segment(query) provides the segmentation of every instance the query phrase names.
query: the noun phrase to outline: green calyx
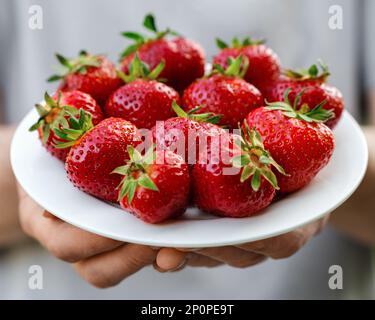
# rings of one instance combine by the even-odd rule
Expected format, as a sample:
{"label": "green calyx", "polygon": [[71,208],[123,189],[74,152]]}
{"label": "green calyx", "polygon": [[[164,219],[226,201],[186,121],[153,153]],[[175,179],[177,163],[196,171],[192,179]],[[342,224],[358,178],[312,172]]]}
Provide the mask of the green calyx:
{"label": "green calyx", "polygon": [[155,80],[162,81],[164,80],[158,77],[161,73],[165,66],[165,62],[161,61],[152,71],[147,64],[140,60],[138,54],[135,54],[134,58],[129,66],[129,71],[128,75],[123,72],[118,70],[117,73],[118,77],[122,79],[125,83],[129,83],[137,79]]}
{"label": "green calyx", "polygon": [[239,38],[235,37],[232,40],[230,45],[224,41],[218,38],[216,38],[216,42],[217,46],[219,49],[232,48],[240,48],[244,47],[249,46],[264,44],[266,40],[262,39],[252,39],[251,37],[247,37],[243,39],[245,40],[239,40]]}
{"label": "green calyx", "polygon": [[55,148],[62,149],[70,147],[76,144],[77,140],[94,127],[92,121],[92,115],[81,108],[79,110],[72,108],[73,110],[66,111],[64,115],[69,117],[67,121],[65,118],[65,123],[61,125],[53,128],[54,134],[61,139],[65,141],[63,142],[55,140],[54,142]]}
{"label": "green calyx", "polygon": [[230,77],[236,77],[243,78],[245,75],[248,69],[249,65],[249,59],[246,57],[242,57],[244,56],[240,55],[236,58],[230,57],[228,59],[228,65],[226,69],[224,69],[221,65],[217,64],[213,64],[213,70],[210,76],[214,74],[219,74],[217,73]]}
{"label": "green calyx", "polygon": [[141,187],[158,192],[159,190],[155,183],[153,181],[148,174],[147,171],[148,166],[155,162],[155,148],[154,146],[149,149],[143,157],[132,145],[128,145],[127,149],[130,159],[124,166],[121,166],[113,170],[112,173],[119,174],[124,176],[119,186],[120,189],[118,197],[118,201],[121,201],[126,195],[128,204],[132,202],[135,192],[138,187]]}
{"label": "green calyx", "polygon": [[49,82],[51,82],[63,79],[68,75],[77,73],[82,74],[86,73],[88,67],[100,67],[100,61],[98,55],[91,55],[84,51],[80,51],[78,57],[73,59],[69,59],[57,53],[56,56],[57,59],[63,68],[62,73],[53,75],[46,80]]}
{"label": "green calyx", "polygon": [[155,17],[151,14],[147,14],[144,19],[143,25],[148,31],[152,32],[153,36],[149,37],[140,33],[134,32],[122,32],[121,35],[129,39],[134,41],[134,43],[126,48],[120,55],[120,60],[134,52],[136,52],[140,46],[150,41],[159,39],[163,38],[168,35],[179,36],[178,32],[173,31],[168,28],[162,31],[158,30],[155,20]]}
{"label": "green calyx", "polygon": [[191,119],[191,120],[199,122],[205,122],[213,124],[216,124],[222,119],[223,115],[217,115],[213,113],[207,112],[209,113],[195,113],[197,112],[202,108],[198,106],[192,109],[187,112],[182,109],[177,103],[178,102],[174,101],[172,103],[172,108],[177,115],[178,117],[183,118]]}
{"label": "green calyx", "polygon": [[235,156],[232,160],[233,167],[242,168],[240,180],[242,183],[251,177],[251,186],[254,191],[258,191],[261,184],[261,177],[264,177],[277,191],[279,188],[276,176],[272,171],[272,167],[282,174],[287,175],[282,167],[275,161],[267,150],[265,150],[261,136],[254,127],[251,131],[245,119],[244,124],[244,128],[242,128],[242,140],[236,140],[236,144],[241,147],[242,152],[240,156]]}
{"label": "green calyx", "polygon": [[319,80],[324,82],[330,74],[328,66],[323,61],[319,59],[317,63],[312,65],[307,69],[299,69],[297,70],[287,69],[283,71],[283,74],[289,78],[297,80]]}
{"label": "green calyx", "polygon": [[289,100],[289,94],[292,88],[288,88],[284,94],[284,102],[271,102],[273,103],[266,102],[267,106],[266,107],[267,110],[280,110],[286,117],[294,118],[308,122],[318,122],[316,123],[325,122],[335,116],[333,110],[327,110],[322,107],[326,104],[326,100],[324,100],[312,109],[306,104],[304,104],[298,109],[297,109],[302,96],[305,90],[301,90],[294,100],[294,104],[292,105]]}
{"label": "green calyx", "polygon": [[59,92],[57,101],[55,101],[46,91],[44,95],[44,100],[45,100],[43,104],[35,104],[35,107],[39,115],[39,119],[29,129],[30,132],[34,131],[40,128],[42,129],[42,141],[44,145],[48,139],[50,135],[50,131],[61,126],[67,126],[68,123],[65,117],[68,112],[73,113],[77,111],[76,109],[68,105],[61,105],[61,92]]}

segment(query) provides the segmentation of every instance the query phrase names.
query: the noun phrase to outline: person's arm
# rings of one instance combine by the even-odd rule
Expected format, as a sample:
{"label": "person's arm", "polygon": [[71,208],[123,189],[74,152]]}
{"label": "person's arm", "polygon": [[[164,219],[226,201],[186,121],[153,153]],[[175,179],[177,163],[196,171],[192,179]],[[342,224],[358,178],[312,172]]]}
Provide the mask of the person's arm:
{"label": "person's arm", "polygon": [[369,160],[367,172],[363,181],[360,186],[350,199],[349,199],[332,214],[331,223],[340,230],[360,241],[368,245],[375,246],[375,126],[363,128],[368,143],[369,153]]}
{"label": "person's arm", "polygon": [[372,89],[368,95],[368,100],[370,104],[369,113],[369,121],[370,125],[374,126],[375,124],[375,88],[373,91]]}
{"label": "person's arm", "polygon": [[15,181],[11,168],[9,154],[11,138],[14,132],[14,126],[6,126],[0,125],[0,202],[1,206],[0,211],[0,247],[6,246],[23,237],[23,235],[19,226],[18,217],[18,200]]}

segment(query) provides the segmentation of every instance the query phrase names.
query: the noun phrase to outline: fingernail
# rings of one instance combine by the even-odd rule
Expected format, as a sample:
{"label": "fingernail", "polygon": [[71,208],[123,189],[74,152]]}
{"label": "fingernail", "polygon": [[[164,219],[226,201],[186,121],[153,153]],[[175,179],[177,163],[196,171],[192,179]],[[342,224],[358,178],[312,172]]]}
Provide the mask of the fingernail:
{"label": "fingernail", "polygon": [[181,263],[181,264],[177,266],[177,267],[173,269],[167,270],[167,272],[175,272],[180,270],[184,268],[186,265],[188,261],[188,259],[186,256],[185,258]]}
{"label": "fingernail", "polygon": [[175,272],[180,270],[184,268],[188,262],[188,261],[190,258],[191,254],[186,254],[184,258],[180,264],[176,267],[172,269],[168,269],[168,270],[160,268],[157,264],[155,260],[153,263],[153,266],[156,271],[163,273]]}
{"label": "fingernail", "polygon": [[164,273],[168,271],[161,268],[157,265],[156,261],[154,261],[153,264],[153,268],[157,271],[161,273]]}

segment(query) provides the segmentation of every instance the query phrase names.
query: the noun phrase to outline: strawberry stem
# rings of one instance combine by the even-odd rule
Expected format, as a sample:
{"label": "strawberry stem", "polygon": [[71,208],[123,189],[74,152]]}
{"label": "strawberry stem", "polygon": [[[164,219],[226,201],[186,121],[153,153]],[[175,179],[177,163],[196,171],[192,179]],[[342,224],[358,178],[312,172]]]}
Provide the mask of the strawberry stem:
{"label": "strawberry stem", "polygon": [[[93,128],[92,117],[90,113],[84,111],[82,108],[78,110],[73,108],[75,110],[65,110],[63,116],[66,122],[59,126],[55,126],[53,129],[55,135],[65,142],[54,140],[54,144],[56,148],[61,149],[70,147],[74,145],[85,133]],[[68,120],[65,119],[66,116],[69,116]],[[78,118],[76,117],[78,113]]]}
{"label": "strawberry stem", "polygon": [[328,77],[330,74],[328,66],[327,66],[320,58],[317,63],[312,65],[307,69],[303,69],[303,68],[297,70],[287,69],[283,71],[283,74],[289,78],[300,81],[307,80],[320,80],[324,82]]}
{"label": "strawberry stem", "polygon": [[286,175],[284,169],[275,161],[267,150],[265,150],[261,136],[254,127],[251,131],[246,121],[245,120],[241,132],[242,139],[240,141],[236,141],[236,144],[240,146],[242,151],[242,154],[233,158],[232,163],[234,167],[242,168],[240,180],[242,183],[251,177],[251,186],[254,191],[258,191],[261,183],[261,177],[264,177],[277,191],[279,188],[276,176],[272,171],[272,167],[282,174]]}
{"label": "strawberry stem", "polygon": [[214,64],[212,73],[208,76],[211,76],[215,74],[221,74],[230,77],[236,77],[243,78],[245,75],[248,69],[249,65],[249,59],[245,56],[240,55],[236,58],[230,57],[228,59],[228,65],[226,69],[224,69],[221,65],[217,64]]}
{"label": "strawberry stem", "polygon": [[175,100],[172,103],[172,108],[178,117],[183,118],[191,119],[191,120],[199,122],[205,122],[213,124],[217,124],[222,118],[224,116],[220,115],[217,115],[213,113],[209,112],[205,113],[195,113],[197,112],[202,108],[198,106],[192,109],[187,112],[182,109],[177,103]]}
{"label": "strawberry stem", "polygon": [[85,50],[81,50],[77,58],[73,59],[69,59],[57,53],[55,55],[60,64],[62,65],[63,69],[62,73],[53,75],[46,80],[49,82],[51,82],[63,79],[68,75],[77,73],[84,74],[87,72],[87,67],[99,67],[100,63],[99,59],[97,55],[90,55]]}
{"label": "strawberry stem", "polygon": [[301,90],[297,95],[292,106],[289,99],[289,95],[291,91],[291,88],[288,88],[284,93],[284,101],[274,102],[271,103],[266,101],[267,106],[266,107],[267,110],[280,110],[286,117],[294,118],[308,122],[318,122],[316,123],[325,122],[335,116],[332,110],[327,110],[323,108],[327,100],[324,100],[312,109],[306,104],[304,104],[298,109],[299,104],[303,94],[304,94],[304,90]]}
{"label": "strawberry stem", "polygon": [[219,38],[216,38],[216,44],[219,49],[232,48],[242,48],[248,46],[264,44],[266,42],[265,39],[254,39],[250,37],[247,37],[242,40],[243,41],[240,40],[236,37],[234,37],[231,41],[231,45],[228,45],[226,42]]}
{"label": "strawberry stem", "polygon": [[165,66],[165,62],[161,61],[153,70],[150,70],[148,64],[140,60],[138,54],[136,53],[132,61],[129,66],[129,73],[127,74],[119,70],[117,72],[118,77],[122,79],[125,83],[129,83],[135,80],[140,79],[153,80],[162,81],[163,79],[158,78]]}
{"label": "strawberry stem", "polygon": [[66,112],[71,112],[73,113],[78,111],[74,107],[67,105],[61,105],[61,92],[58,92],[58,97],[56,101],[45,91],[44,98],[44,104],[36,104],[35,107],[39,115],[39,119],[29,129],[30,132],[34,131],[41,128],[42,132],[42,141],[44,145],[48,139],[50,135],[50,131],[61,126],[68,125],[65,116]]}
{"label": "strawberry stem", "polygon": [[132,202],[136,190],[139,186],[147,189],[159,192],[158,188],[154,182],[147,173],[147,167],[155,162],[155,146],[152,146],[146,153],[143,157],[133,146],[129,145],[127,148],[130,159],[124,166],[121,166],[113,170],[112,173],[117,174],[123,175],[124,177],[118,187],[120,189],[118,197],[118,201],[121,201],[126,195],[128,204]]}
{"label": "strawberry stem", "polygon": [[159,31],[156,24],[155,17],[151,14],[147,14],[143,21],[143,25],[148,31],[153,33],[153,37],[148,37],[142,34],[135,32],[122,32],[121,35],[129,39],[134,41],[134,43],[123,50],[123,51],[120,55],[120,61],[127,56],[135,52],[144,44],[151,41],[163,38],[168,35],[177,36],[181,36],[177,32],[172,30],[168,28],[162,31]]}

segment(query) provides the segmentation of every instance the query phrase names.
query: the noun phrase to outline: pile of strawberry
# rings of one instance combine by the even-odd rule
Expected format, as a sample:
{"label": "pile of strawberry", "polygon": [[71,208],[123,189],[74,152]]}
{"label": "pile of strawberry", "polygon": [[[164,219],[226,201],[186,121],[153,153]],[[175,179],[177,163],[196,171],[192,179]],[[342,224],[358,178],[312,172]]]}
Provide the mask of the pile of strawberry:
{"label": "pile of strawberry", "polygon": [[144,25],[153,35],[149,37],[136,32],[124,32],[123,36],[134,41],[121,55],[119,69],[103,55],[93,55],[83,51],[74,60],[56,55],[64,70],[61,74],[52,76],[49,81],[60,80],[57,92],[51,96],[46,92],[44,103],[35,105],[40,117],[30,130],[37,130],[44,146],[52,155],[65,162],[65,167],[69,180],[81,190],[103,200],[120,203],[121,207],[147,222],[156,223],[183,214],[188,206],[195,205],[206,212],[227,217],[248,217],[267,207],[276,199],[305,187],[329,161],[334,150],[334,138],[331,130],[340,119],[344,106],[340,91],[326,83],[329,73],[327,67],[322,63],[312,65],[308,70],[282,70],[277,55],[261,41],[233,39],[231,46],[217,39],[220,51],[213,59],[213,69],[205,75],[205,55],[200,45],[170,30],[158,31],[153,15],[146,15]]}

